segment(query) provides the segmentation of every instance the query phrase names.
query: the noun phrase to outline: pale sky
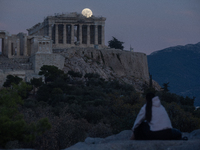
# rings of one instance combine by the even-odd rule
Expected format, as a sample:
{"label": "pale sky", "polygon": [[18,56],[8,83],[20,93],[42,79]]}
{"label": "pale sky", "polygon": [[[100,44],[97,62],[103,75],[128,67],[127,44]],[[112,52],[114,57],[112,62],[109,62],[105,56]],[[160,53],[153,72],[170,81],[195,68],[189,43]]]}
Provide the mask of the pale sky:
{"label": "pale sky", "polygon": [[108,41],[112,39],[112,36],[123,42],[126,50],[130,50],[130,44],[134,49],[134,51],[149,54],[154,51],[160,50],[171,46],[193,44],[200,42],[200,0],[0,0],[0,30],[5,30],[12,34],[16,34],[20,32],[24,32],[27,33],[26,29],[27,29],[38,23],[43,21],[44,17],[55,13],[76,12],[80,13],[85,8],[90,8],[92,11],[94,16],[101,16],[106,17],[105,34],[105,43],[108,44]]}

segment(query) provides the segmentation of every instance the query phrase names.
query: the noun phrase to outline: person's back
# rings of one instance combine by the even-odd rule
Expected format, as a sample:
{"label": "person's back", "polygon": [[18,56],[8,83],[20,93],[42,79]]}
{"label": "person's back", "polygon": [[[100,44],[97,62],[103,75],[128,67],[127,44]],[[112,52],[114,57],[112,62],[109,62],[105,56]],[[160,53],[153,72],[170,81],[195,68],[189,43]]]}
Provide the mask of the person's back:
{"label": "person's back", "polygon": [[165,109],[161,104],[159,98],[157,96],[152,99],[152,116],[151,121],[148,123],[150,127],[151,132],[152,131],[158,131],[160,130],[172,128],[171,122],[169,117]]}
{"label": "person's back", "polygon": [[177,139],[181,139],[182,134],[181,133],[179,130],[175,129],[172,128],[171,122],[169,117],[165,109],[161,104],[159,97],[154,97],[156,96],[152,93],[148,93],[146,96],[146,103],[141,109],[136,119],[132,129],[133,130],[133,134],[131,138],[131,139],[146,140],[164,140]]}

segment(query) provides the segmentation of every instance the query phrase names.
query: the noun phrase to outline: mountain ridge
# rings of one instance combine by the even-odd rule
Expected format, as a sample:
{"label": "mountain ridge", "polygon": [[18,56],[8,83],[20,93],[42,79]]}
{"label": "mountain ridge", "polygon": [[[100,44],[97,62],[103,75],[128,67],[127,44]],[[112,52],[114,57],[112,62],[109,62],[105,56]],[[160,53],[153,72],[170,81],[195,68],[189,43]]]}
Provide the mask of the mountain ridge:
{"label": "mountain ridge", "polygon": [[188,44],[184,46],[180,46],[180,45],[163,49],[163,50],[156,51],[147,56],[148,61],[149,71],[155,81],[156,81],[162,86],[163,83],[165,83],[169,82],[169,90],[173,93],[175,93],[179,95],[192,97],[196,97],[195,102],[196,106],[200,105],[200,95],[199,97],[200,89],[199,85],[200,83],[200,77],[199,79],[200,71],[200,42],[196,43],[198,44]]}
{"label": "mountain ridge", "polygon": [[[169,47],[161,50],[158,50],[151,53],[151,54],[148,55],[153,55],[156,54],[157,52],[167,52],[167,51],[169,52],[168,50],[170,50],[175,48],[188,48],[189,49],[189,48],[195,48],[193,47],[194,45],[200,46],[200,42],[197,43],[195,44],[187,44],[183,46],[183,45],[177,45],[177,46],[168,47]],[[198,52],[200,52],[200,50],[197,50]],[[178,49],[175,49],[178,50]],[[179,49],[180,50],[180,49]]]}

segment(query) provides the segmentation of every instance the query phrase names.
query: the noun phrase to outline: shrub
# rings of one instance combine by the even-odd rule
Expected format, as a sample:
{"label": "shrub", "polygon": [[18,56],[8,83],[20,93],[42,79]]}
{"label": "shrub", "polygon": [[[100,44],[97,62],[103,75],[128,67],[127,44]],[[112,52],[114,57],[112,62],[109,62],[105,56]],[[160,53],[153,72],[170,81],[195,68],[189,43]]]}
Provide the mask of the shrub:
{"label": "shrub", "polygon": [[21,141],[32,141],[37,135],[42,134],[51,127],[47,119],[43,119],[36,123],[37,124],[31,123],[33,124],[27,124],[24,119],[22,114],[19,112],[18,107],[23,104],[23,102],[21,98],[16,91],[17,90],[12,90],[8,89],[10,90],[1,90],[0,93],[0,134],[1,132],[0,145],[4,147],[6,147],[5,146],[7,142],[16,140]]}
{"label": "shrub", "polygon": [[35,149],[42,150],[46,149],[51,150],[58,150],[66,148],[78,142],[82,141],[86,138],[87,134],[86,134],[90,126],[86,120],[82,119],[74,119],[72,115],[68,113],[68,106],[61,108],[58,116],[56,116],[52,113],[51,108],[52,107],[46,106],[48,107],[38,107],[34,109],[24,109],[22,110],[24,115],[27,122],[32,122],[37,120],[46,116],[51,124],[52,125],[51,130],[46,131],[45,133],[41,135],[36,137],[35,141],[31,143],[22,143],[23,148],[24,147],[31,147]]}
{"label": "shrub", "polygon": [[96,73],[86,73],[84,77],[87,78],[100,78],[100,75]]}
{"label": "shrub", "polygon": [[46,82],[51,82],[58,78],[59,77],[63,77],[64,75],[64,71],[63,71],[59,69],[57,68],[59,67],[48,65],[43,65],[40,69],[39,75],[44,75],[45,77],[45,82],[48,83]]}
{"label": "shrub", "polygon": [[29,92],[32,90],[32,86],[22,81],[23,82],[20,82],[17,86],[16,84],[12,84],[13,86],[13,90],[17,92],[19,96],[21,96],[22,99],[24,99],[28,97],[29,96]]}
{"label": "shrub", "polygon": [[36,88],[40,87],[43,83],[42,78],[32,78],[30,81],[31,85],[32,85]]}
{"label": "shrub", "polygon": [[89,123],[94,123],[95,124],[99,122],[104,116],[105,115],[103,111],[104,110],[99,107],[89,106],[87,109],[87,111],[84,117]]}
{"label": "shrub", "polygon": [[193,113],[195,117],[200,118],[200,108],[197,108]]}
{"label": "shrub", "polygon": [[50,87],[46,84],[43,85],[39,88],[37,92],[36,97],[38,101],[42,101],[47,102],[49,100],[50,96],[52,90],[51,87]]}
{"label": "shrub", "polygon": [[118,98],[118,99],[111,100],[113,101],[110,110],[109,118],[111,125],[112,128],[114,133],[118,133],[124,130],[129,130],[131,129],[133,125],[137,115],[143,104],[144,103],[139,103],[134,105],[126,104],[122,99]]}
{"label": "shrub", "polygon": [[69,72],[67,73],[73,77],[77,77],[81,78],[82,76],[82,74],[78,72],[75,72],[71,70],[72,71],[67,71]]}
{"label": "shrub", "polygon": [[99,122],[101,123],[95,124],[92,128],[91,126],[91,130],[90,128],[88,132],[89,137],[97,137],[104,138],[109,136],[112,135],[112,127],[111,129],[110,125],[106,124]]}
{"label": "shrub", "polygon": [[10,87],[12,83],[16,84],[17,86],[22,80],[22,78],[17,77],[19,76],[8,75],[5,82],[4,82],[3,86],[6,87]]}
{"label": "shrub", "polygon": [[200,127],[200,119],[193,116],[191,113],[187,112],[186,112],[182,109],[181,108],[177,103],[173,102],[169,104],[166,103],[165,106],[166,109],[170,118],[173,127],[178,129],[182,131],[183,132],[190,132],[196,129],[199,129]]}

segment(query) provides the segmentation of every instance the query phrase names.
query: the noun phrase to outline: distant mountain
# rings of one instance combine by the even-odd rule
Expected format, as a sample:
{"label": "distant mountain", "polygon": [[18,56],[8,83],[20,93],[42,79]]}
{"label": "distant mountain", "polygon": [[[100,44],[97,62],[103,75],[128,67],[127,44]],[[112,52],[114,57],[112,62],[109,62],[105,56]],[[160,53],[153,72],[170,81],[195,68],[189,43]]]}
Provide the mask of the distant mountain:
{"label": "distant mountain", "polygon": [[153,79],[158,82],[161,86],[165,83],[169,82],[169,88],[170,92],[175,93],[179,95],[188,96],[192,98],[193,96],[196,97],[195,102],[195,106],[200,106],[200,42],[196,44],[189,44],[184,46],[180,46],[170,47],[162,50],[156,51],[147,56],[148,60],[149,71],[152,76]]}

